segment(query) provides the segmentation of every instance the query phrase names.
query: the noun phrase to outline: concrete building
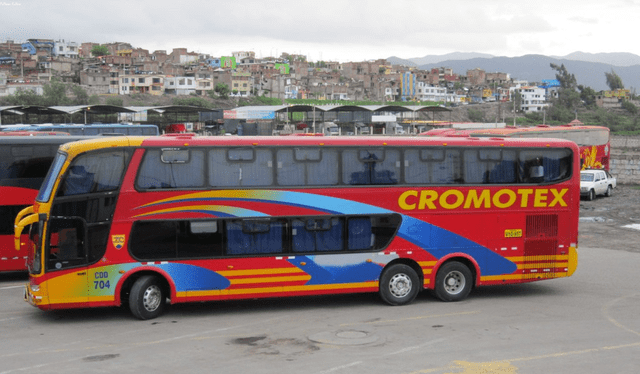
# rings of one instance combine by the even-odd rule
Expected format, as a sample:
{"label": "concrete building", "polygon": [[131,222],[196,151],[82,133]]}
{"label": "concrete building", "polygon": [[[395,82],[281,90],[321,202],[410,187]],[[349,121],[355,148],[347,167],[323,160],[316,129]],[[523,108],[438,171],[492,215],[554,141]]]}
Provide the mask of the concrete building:
{"label": "concrete building", "polygon": [[545,89],[535,86],[522,86],[514,88],[521,96],[520,111],[527,112],[531,113],[536,112],[541,112],[550,105],[546,101]]}
{"label": "concrete building", "polygon": [[123,75],[119,76],[119,94],[126,95],[137,93],[141,93],[155,95],[162,95],[164,92],[165,77],[161,75],[153,75],[135,74],[133,75]]}
{"label": "concrete building", "polygon": [[71,58],[75,59],[79,57],[79,48],[78,43],[69,41],[61,40],[57,40],[59,41],[54,42],[53,55],[56,57],[62,57]]}
{"label": "concrete building", "polygon": [[166,94],[185,95],[196,94],[197,86],[195,77],[179,76],[181,77],[164,77],[164,89]]}
{"label": "concrete building", "polygon": [[416,93],[416,98],[421,101],[448,102],[455,102],[453,94],[448,94],[446,87],[435,86],[427,84],[424,82],[417,82]]}

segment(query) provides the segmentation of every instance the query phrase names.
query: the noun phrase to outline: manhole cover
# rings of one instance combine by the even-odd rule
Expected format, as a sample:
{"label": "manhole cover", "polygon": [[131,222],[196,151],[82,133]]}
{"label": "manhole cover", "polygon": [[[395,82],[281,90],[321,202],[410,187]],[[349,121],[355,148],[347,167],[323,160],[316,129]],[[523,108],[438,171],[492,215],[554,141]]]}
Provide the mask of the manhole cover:
{"label": "manhole cover", "polygon": [[310,340],[317,343],[340,345],[362,345],[374,343],[379,341],[379,337],[372,333],[366,331],[352,330],[343,330],[339,331],[331,331],[319,333],[309,336]]}

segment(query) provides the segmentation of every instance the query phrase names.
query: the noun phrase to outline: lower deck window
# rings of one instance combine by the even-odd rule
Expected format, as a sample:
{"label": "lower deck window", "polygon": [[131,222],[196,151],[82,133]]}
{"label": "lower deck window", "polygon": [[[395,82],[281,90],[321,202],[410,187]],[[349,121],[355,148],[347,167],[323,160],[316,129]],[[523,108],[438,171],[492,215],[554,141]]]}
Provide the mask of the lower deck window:
{"label": "lower deck window", "polygon": [[206,220],[176,220],[138,221],[133,226],[130,242],[130,252],[136,258],[142,260],[157,260],[270,255],[329,253],[380,250],[388,245],[400,225],[401,219],[396,213],[391,215],[351,216],[291,217]]}

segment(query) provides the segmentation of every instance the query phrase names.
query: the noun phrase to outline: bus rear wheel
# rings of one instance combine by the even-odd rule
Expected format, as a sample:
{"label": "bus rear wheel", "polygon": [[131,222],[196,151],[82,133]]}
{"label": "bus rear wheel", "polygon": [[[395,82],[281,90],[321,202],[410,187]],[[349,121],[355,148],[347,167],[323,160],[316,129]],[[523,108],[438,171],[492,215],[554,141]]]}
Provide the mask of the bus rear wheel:
{"label": "bus rear wheel", "polygon": [[134,316],[142,320],[152,319],[161,315],[164,309],[165,301],[165,295],[161,284],[157,277],[152,275],[145,275],[136,280],[130,292],[129,299],[129,308]]}
{"label": "bus rear wheel", "polygon": [[420,291],[419,277],[414,269],[407,265],[401,264],[395,264],[384,271],[380,279],[379,292],[382,299],[387,303],[394,306],[407,304],[414,300]]}
{"label": "bus rear wheel", "polygon": [[472,274],[468,267],[459,262],[454,261],[443,264],[436,276],[435,293],[438,298],[443,301],[458,301],[462,300],[468,296],[471,290],[473,282],[472,278]]}

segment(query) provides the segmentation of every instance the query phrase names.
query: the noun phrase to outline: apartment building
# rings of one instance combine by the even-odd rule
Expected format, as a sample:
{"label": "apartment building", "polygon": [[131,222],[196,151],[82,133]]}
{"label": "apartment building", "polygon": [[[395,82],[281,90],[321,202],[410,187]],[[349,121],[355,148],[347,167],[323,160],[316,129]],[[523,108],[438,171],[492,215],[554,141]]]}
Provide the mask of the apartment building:
{"label": "apartment building", "polygon": [[250,95],[253,84],[253,80],[250,72],[236,72],[232,74],[232,79],[230,88],[233,96],[238,96],[245,97]]}
{"label": "apartment building", "polygon": [[120,75],[118,81],[120,82],[119,87],[119,94],[126,95],[137,93],[141,93],[155,95],[161,95],[165,92],[164,88],[166,78],[161,75],[154,75],[135,74],[131,75]]}
{"label": "apartment building", "polygon": [[453,94],[447,94],[447,87],[435,86],[431,85],[424,82],[417,82],[416,89],[416,96],[418,100],[423,101],[446,102],[454,102]]}
{"label": "apartment building", "polygon": [[54,42],[53,54],[55,57],[78,58],[79,56],[79,46],[77,42],[74,42],[62,40],[57,40],[59,41]]}
{"label": "apartment building", "polygon": [[524,112],[541,112],[550,105],[546,101],[546,93],[545,89],[535,86],[522,86],[514,88],[521,96],[520,110]]}
{"label": "apartment building", "polygon": [[197,89],[196,79],[193,77],[179,76],[181,77],[164,77],[164,89],[165,93],[169,94],[182,95],[186,95],[195,94]]}

